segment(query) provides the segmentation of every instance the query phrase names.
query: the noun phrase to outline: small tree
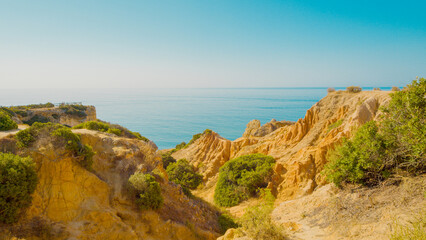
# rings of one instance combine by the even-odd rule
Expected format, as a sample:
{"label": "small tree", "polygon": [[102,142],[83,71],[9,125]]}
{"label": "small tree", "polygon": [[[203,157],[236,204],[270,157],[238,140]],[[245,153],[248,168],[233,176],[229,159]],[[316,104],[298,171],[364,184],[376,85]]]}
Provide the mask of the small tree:
{"label": "small tree", "polygon": [[190,189],[196,189],[201,182],[202,182],[203,176],[197,173],[192,165],[188,163],[189,162],[185,159],[181,159],[174,163],[169,164],[166,170],[169,176],[169,179],[174,182],[181,185],[183,188]]}
{"label": "small tree", "polygon": [[32,199],[31,195],[35,190],[37,183],[37,175],[35,169],[35,165],[31,158],[23,158],[13,154],[5,153],[0,153],[0,221],[6,223],[12,223],[17,221],[19,215],[25,207],[30,205]]}

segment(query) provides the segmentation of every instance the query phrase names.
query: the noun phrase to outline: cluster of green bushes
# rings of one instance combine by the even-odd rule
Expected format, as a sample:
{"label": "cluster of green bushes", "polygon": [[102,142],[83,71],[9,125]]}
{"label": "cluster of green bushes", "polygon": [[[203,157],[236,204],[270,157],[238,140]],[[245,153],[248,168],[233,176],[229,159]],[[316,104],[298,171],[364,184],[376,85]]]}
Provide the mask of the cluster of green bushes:
{"label": "cluster of green bushes", "polygon": [[391,95],[391,100],[387,106],[382,109],[383,113],[381,120],[377,122],[371,121],[365,124],[359,128],[351,139],[345,139],[342,144],[329,154],[328,159],[328,163],[325,167],[324,173],[329,181],[339,185],[344,182],[358,183],[368,185],[374,185],[396,173],[420,174],[426,172],[426,97],[426,79],[422,78],[413,81],[404,91],[397,91]]}
{"label": "cluster of green bushes", "polygon": [[163,202],[163,198],[161,194],[161,189],[160,184],[156,181],[155,177],[149,174],[136,173],[129,177],[129,183],[132,193],[136,199],[136,203],[140,209],[144,210],[149,209],[159,209]]}
{"label": "cluster of green bushes", "polygon": [[87,145],[82,144],[81,141],[80,136],[72,132],[71,129],[59,124],[47,123],[40,123],[36,122],[30,127],[26,129],[19,131],[16,135],[17,143],[18,147],[22,148],[31,146],[37,139],[45,137],[53,137],[52,143],[57,147],[64,147],[73,152],[78,158],[78,163],[87,169],[91,169],[92,162],[92,158],[94,154],[91,147]]}
{"label": "cluster of green bushes", "polygon": [[173,163],[176,163],[176,159],[172,157],[170,152],[162,154],[162,158],[163,168],[166,169],[167,169],[168,166]]}
{"label": "cluster of green bushes", "polygon": [[36,122],[42,123],[46,123],[50,122],[50,119],[47,117],[40,115],[34,115],[34,116],[29,119],[30,120],[24,121],[22,122],[31,126],[32,125]]}
{"label": "cluster of green bushes", "polygon": [[18,127],[17,123],[13,121],[10,115],[9,115],[5,112],[1,110],[0,111],[0,131],[6,131],[14,129],[17,129]]}
{"label": "cluster of green bushes", "polygon": [[110,133],[118,136],[130,138],[136,138],[143,141],[148,142],[149,142],[149,139],[148,139],[137,132],[133,132],[129,130],[128,129],[116,124],[112,124],[98,120],[96,121],[88,121],[77,125],[72,128],[75,129],[86,129],[93,130]]}
{"label": "cluster of green bushes", "polygon": [[87,116],[86,112],[87,106],[76,104],[62,104],[58,107],[63,110],[64,110],[64,113],[70,115],[81,117],[85,117]]}
{"label": "cluster of green bushes", "polygon": [[239,157],[229,161],[220,168],[218,184],[217,183],[214,195],[214,201],[220,206],[230,207],[236,205],[252,196],[256,195],[258,189],[266,187],[269,179],[272,174],[272,169],[275,162],[274,158],[263,154],[252,154]]}
{"label": "cluster of green bushes", "polygon": [[31,195],[35,190],[37,183],[37,175],[35,169],[35,165],[31,158],[23,158],[14,154],[4,153],[0,153],[0,222],[7,223],[12,223],[17,221],[20,214],[24,208],[30,205],[32,199]]}
{"label": "cluster of green bushes", "polygon": [[169,177],[169,180],[173,182],[181,185],[183,191],[186,195],[191,196],[189,189],[193,190],[197,188],[202,182],[203,176],[197,173],[194,167],[185,159],[181,159],[176,162],[172,162],[167,165],[166,171]]}

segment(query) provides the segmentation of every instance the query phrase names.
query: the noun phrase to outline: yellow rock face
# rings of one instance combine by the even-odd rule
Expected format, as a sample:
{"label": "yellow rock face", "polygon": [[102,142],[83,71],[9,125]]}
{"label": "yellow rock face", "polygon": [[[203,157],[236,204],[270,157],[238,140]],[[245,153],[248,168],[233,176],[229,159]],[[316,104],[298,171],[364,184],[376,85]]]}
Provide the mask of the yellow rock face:
{"label": "yellow rock face", "polygon": [[[198,171],[204,175],[207,189],[197,192],[207,200],[211,200],[214,183],[208,183],[215,180],[218,170],[225,162],[239,156],[255,153],[263,153],[274,157],[277,162],[273,179],[270,185],[280,201],[291,199],[311,193],[318,186],[325,185],[325,180],[320,173],[326,161],[326,154],[344,137],[348,137],[353,129],[367,121],[375,119],[380,113],[377,109],[389,100],[389,92],[381,91],[354,93],[338,92],[331,93],[308,110],[305,117],[292,124],[287,122],[277,129],[262,137],[255,137],[255,132],[261,129],[260,122],[256,120],[250,122],[243,136],[231,142],[215,134],[208,137],[203,136],[189,147],[178,151],[173,155],[176,159],[186,158],[196,166],[201,165]],[[271,129],[267,126],[273,122],[264,125],[264,129]]]}
{"label": "yellow rock face", "polygon": [[[22,154],[31,156],[36,163],[39,183],[33,196],[32,204],[18,224],[25,224],[36,218],[46,219],[52,226],[57,225],[61,227],[61,234],[53,234],[53,239],[97,239],[101,240],[116,239],[214,239],[218,237],[219,227],[217,221],[219,214],[214,208],[202,202],[186,197],[179,186],[167,182],[167,174],[162,167],[161,158],[150,144],[139,140],[122,138],[89,130],[81,129],[72,131],[81,135],[82,143],[90,145],[96,153],[94,157],[93,170],[89,171],[79,165],[74,156],[64,149],[55,149],[48,139],[42,139],[36,142],[33,147],[25,150]],[[163,207],[155,211],[142,211],[137,208],[126,188],[127,180],[135,171],[150,172],[155,169],[159,173],[163,174],[165,178],[159,178],[164,202]],[[28,239],[44,239],[37,233],[33,236],[28,236]]]}

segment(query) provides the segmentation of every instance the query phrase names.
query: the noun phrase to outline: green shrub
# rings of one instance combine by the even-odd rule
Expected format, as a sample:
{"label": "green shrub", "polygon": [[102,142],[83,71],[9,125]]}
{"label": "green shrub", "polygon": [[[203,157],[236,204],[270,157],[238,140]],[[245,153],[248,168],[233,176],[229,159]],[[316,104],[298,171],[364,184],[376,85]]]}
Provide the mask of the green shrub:
{"label": "green shrub", "polygon": [[46,123],[50,122],[50,119],[44,116],[40,115],[34,115],[34,116],[29,119],[30,120],[24,121],[22,122],[29,125],[30,125],[30,126],[34,124],[35,122]]}
{"label": "green shrub", "polygon": [[168,174],[170,181],[174,182],[181,185],[184,190],[189,189],[195,189],[199,186],[198,185],[202,183],[203,176],[197,173],[192,165],[188,163],[189,162],[185,159],[181,159],[177,161],[177,162],[169,164],[166,170]]}
{"label": "green shrub", "polygon": [[130,186],[132,187],[134,195],[136,198],[136,203],[140,209],[144,210],[147,209],[156,209],[160,208],[163,202],[163,198],[161,194],[161,189],[159,184],[152,175],[148,174],[138,173],[134,173],[129,179]]}
{"label": "green shrub", "polygon": [[255,195],[258,188],[266,187],[269,179],[272,173],[272,168],[275,163],[274,158],[263,154],[252,154],[239,157],[229,161],[220,168],[218,184],[217,183],[214,195],[214,200],[218,205],[228,207],[234,206],[247,199],[251,196]]}
{"label": "green shrub", "polygon": [[426,101],[425,97],[426,91],[426,80],[423,78],[416,80],[403,91],[399,91],[391,94],[391,100],[387,106],[382,108],[383,114],[380,122],[371,121],[360,127],[355,133],[352,139],[345,139],[342,144],[329,154],[328,158],[328,162],[324,169],[324,173],[329,181],[339,185],[343,182],[350,182],[370,185],[374,185],[400,171],[404,171],[409,174],[421,174],[426,172],[426,130]]}
{"label": "green shrub", "polygon": [[203,133],[204,134],[208,134],[206,135],[211,134],[212,134],[213,131],[210,129],[206,129]]}
{"label": "green shrub", "polygon": [[336,91],[335,88],[328,88],[327,91],[329,93],[335,92]]}
{"label": "green shrub", "polygon": [[0,110],[0,131],[6,131],[14,129],[17,129],[18,127],[17,123],[13,121],[11,117],[6,113],[5,112]]}
{"label": "green shrub", "polygon": [[64,110],[64,113],[68,115],[76,116],[81,117],[86,117],[87,115],[85,111],[86,111],[87,107],[82,105],[71,105],[63,104],[58,107],[63,110]]}
{"label": "green shrub", "polygon": [[382,158],[385,152],[385,145],[382,137],[378,132],[378,127],[375,121],[370,121],[359,128],[351,140],[344,139],[342,145],[336,148],[336,150],[330,153],[329,162],[325,167],[325,173],[329,181],[334,183],[339,186],[342,182],[363,183],[365,184],[370,183],[374,184],[376,182],[381,180],[387,175],[385,171],[382,171]]}
{"label": "green shrub", "polygon": [[162,154],[162,158],[163,168],[166,169],[167,169],[168,166],[173,163],[176,163],[176,159],[175,159],[172,157],[170,152]]}
{"label": "green shrub", "polygon": [[185,142],[181,142],[181,143],[176,145],[175,148],[175,149],[179,150],[184,148],[186,145],[186,143]]}
{"label": "green shrub", "polygon": [[245,214],[241,217],[240,221],[241,227],[239,230],[245,235],[252,239],[265,240],[285,240],[284,230],[278,226],[274,223],[270,216],[272,212],[275,199],[268,188],[261,192],[263,201],[255,206],[247,208]]}
{"label": "green shrub", "polygon": [[59,124],[47,123],[40,123],[36,122],[30,127],[26,129],[20,131],[14,136],[17,140],[17,146],[21,148],[28,147],[39,138],[50,137],[54,138],[52,141],[56,147],[64,147],[72,152],[76,156],[78,157],[78,163],[87,169],[91,171],[92,158],[94,154],[91,147],[83,144],[81,142],[80,136],[72,132],[71,129]]}
{"label": "green shrub", "polygon": [[346,90],[351,93],[357,93],[362,91],[362,88],[358,86],[349,86],[351,87],[347,87]]}
{"label": "green shrub", "polygon": [[400,91],[400,88],[395,86],[394,85],[391,89],[391,91]]}
{"label": "green shrub", "polygon": [[238,228],[239,226],[234,220],[232,217],[227,214],[222,214],[218,217],[218,221],[221,233],[224,234],[228,229],[233,228]]}
{"label": "green shrub", "polygon": [[110,133],[118,136],[132,138],[136,138],[143,141],[148,142],[150,140],[145,137],[144,137],[139,133],[130,131],[128,129],[116,124],[112,124],[98,120],[94,121],[89,121],[82,123],[79,124],[73,127],[73,129],[86,129],[93,130]]}
{"label": "green shrub", "polygon": [[32,199],[31,195],[35,190],[37,183],[37,175],[35,169],[35,165],[30,157],[23,158],[13,154],[5,153],[0,153],[0,221],[6,223],[16,222],[20,213],[21,213],[24,208],[30,205]]}

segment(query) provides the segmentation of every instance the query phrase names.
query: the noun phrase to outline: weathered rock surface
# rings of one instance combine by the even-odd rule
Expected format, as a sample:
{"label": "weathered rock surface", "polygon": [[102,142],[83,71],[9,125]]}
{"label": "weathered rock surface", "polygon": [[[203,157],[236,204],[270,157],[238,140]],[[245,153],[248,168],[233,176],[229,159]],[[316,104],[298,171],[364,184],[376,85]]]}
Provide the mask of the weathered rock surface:
{"label": "weathered rock surface", "polygon": [[[82,143],[90,145],[96,153],[94,157],[93,170],[89,171],[79,165],[75,156],[71,155],[67,150],[55,148],[48,139],[40,139],[33,147],[17,153],[31,156],[36,163],[39,182],[31,205],[18,225],[25,226],[25,222],[31,222],[37,218],[45,219],[51,226],[59,226],[61,234],[56,234],[52,239],[200,239],[214,239],[218,237],[219,227],[217,221],[219,214],[216,210],[200,200],[191,199],[185,196],[180,187],[167,181],[167,174],[162,167],[161,158],[150,144],[134,139],[123,138],[84,129],[72,131],[81,135]],[[154,171],[158,174],[164,200],[164,205],[157,211],[142,211],[137,208],[126,189],[127,178],[137,170],[144,172]],[[29,239],[44,239],[32,235]],[[8,141],[13,141],[13,138],[6,137]]]}
{"label": "weathered rock surface", "polygon": [[[304,118],[300,119],[295,123],[272,121],[262,126],[258,120],[254,120],[249,123],[243,136],[231,142],[215,134],[208,139],[202,137],[188,148],[177,151],[173,156],[180,158],[186,157],[194,165],[211,166],[206,168],[199,168],[200,173],[204,174],[205,180],[209,183],[209,179],[214,180],[219,168],[228,160],[243,155],[255,153],[263,153],[274,157],[277,162],[274,170],[275,174],[271,183],[274,192],[280,201],[292,199],[309,194],[317,187],[325,184],[324,177],[320,174],[326,161],[327,152],[340,142],[342,138],[350,135],[352,130],[367,121],[375,119],[380,113],[378,109],[390,99],[389,92],[381,91],[354,93],[341,92],[337,91],[329,94],[309,109]],[[200,195],[207,200],[211,200],[212,193],[208,191],[215,191],[211,183],[206,185],[210,190],[199,191]],[[212,144],[218,142],[223,144]]]}

